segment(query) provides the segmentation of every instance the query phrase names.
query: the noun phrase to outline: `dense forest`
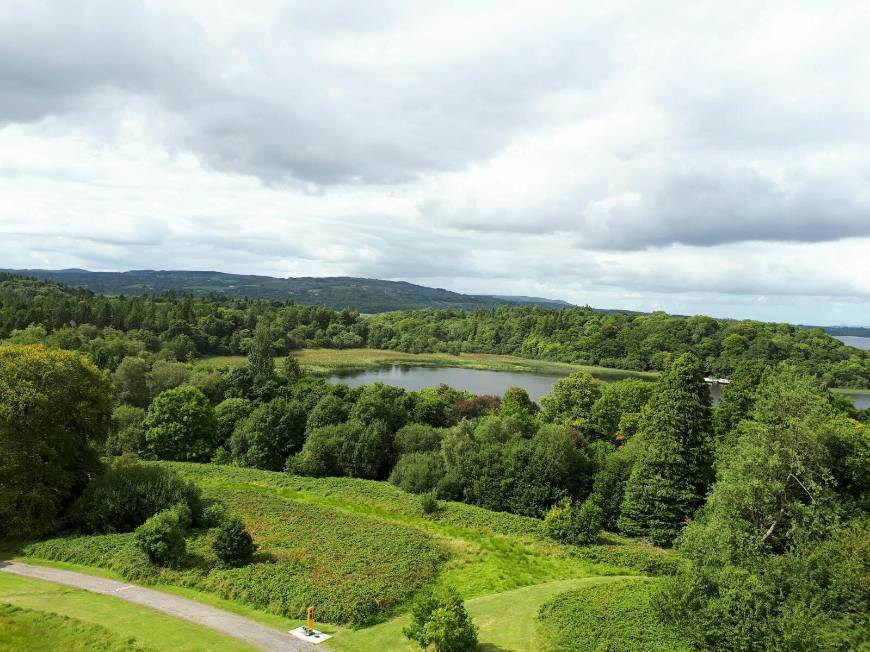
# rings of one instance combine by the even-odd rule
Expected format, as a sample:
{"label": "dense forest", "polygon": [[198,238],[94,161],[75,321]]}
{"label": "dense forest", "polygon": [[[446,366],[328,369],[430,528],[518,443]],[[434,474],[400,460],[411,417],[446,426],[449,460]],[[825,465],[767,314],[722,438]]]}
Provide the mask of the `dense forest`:
{"label": "dense forest", "polygon": [[351,277],[301,277],[281,278],[265,276],[233,274],[209,271],[170,271],[138,270],[123,272],[95,272],[78,269],[61,270],[0,270],[87,289],[100,294],[135,296],[171,292],[193,296],[220,296],[232,298],[254,298],[276,300],[291,300],[297,303],[320,305],[340,310],[347,308],[366,313],[431,307],[469,309],[510,304],[539,305],[545,307],[555,307],[571,305],[561,301],[530,297],[470,295],[403,282]]}
{"label": "dense forest", "polygon": [[786,362],[834,387],[870,388],[870,353],[847,346],[820,330],[766,322],[719,320],[704,316],[676,317],[660,313],[647,315],[598,312],[588,308],[564,308],[556,310],[518,306],[470,311],[433,309],[386,313],[365,317],[356,312],[272,300],[177,296],[171,293],[158,296],[110,297],[38,280],[0,274],[0,338],[15,343],[43,343],[88,353],[102,368],[114,369],[124,357],[146,351],[184,362],[200,354],[247,354],[255,326],[260,320],[267,324],[276,357],[298,348],[379,348],[415,352],[482,352],[625,369],[662,370],[668,359],[690,351],[699,357],[705,373],[729,378],[742,362],[758,360],[771,364]]}

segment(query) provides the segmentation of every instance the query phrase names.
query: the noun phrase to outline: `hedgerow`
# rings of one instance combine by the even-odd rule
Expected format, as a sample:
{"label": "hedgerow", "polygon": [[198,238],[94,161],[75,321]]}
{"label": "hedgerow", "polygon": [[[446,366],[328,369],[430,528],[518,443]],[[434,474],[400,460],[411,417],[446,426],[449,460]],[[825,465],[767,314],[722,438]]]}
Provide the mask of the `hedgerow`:
{"label": "hedgerow", "polygon": [[543,649],[564,652],[588,652],[606,649],[610,652],[687,652],[694,649],[676,630],[658,619],[651,605],[651,600],[657,581],[648,579],[627,579],[621,581],[589,585],[560,595],[541,607],[538,614],[539,626]]}

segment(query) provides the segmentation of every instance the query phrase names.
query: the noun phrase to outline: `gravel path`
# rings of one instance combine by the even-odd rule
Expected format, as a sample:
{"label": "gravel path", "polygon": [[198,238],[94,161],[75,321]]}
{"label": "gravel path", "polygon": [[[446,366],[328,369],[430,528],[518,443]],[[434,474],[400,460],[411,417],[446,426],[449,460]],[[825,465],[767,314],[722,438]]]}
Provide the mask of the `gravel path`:
{"label": "gravel path", "polygon": [[[298,639],[285,632],[228,612],[191,600],[139,586],[77,572],[14,562],[0,562],[0,572],[4,572],[66,585],[85,590],[112,596],[157,610],[214,629],[268,651],[314,651],[314,646]],[[325,650],[321,644],[317,649]]]}

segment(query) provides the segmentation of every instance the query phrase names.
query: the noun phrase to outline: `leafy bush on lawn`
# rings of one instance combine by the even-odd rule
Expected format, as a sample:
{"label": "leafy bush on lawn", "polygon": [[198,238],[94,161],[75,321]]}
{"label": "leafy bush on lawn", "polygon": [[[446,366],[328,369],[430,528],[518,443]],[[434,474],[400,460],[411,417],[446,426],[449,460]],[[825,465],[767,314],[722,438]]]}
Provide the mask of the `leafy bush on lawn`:
{"label": "leafy bush on lawn", "polygon": [[434,645],[436,652],[469,652],[478,648],[477,630],[466,610],[462,599],[453,587],[446,587],[434,592],[423,592],[415,601],[412,607],[412,623],[402,631],[407,638],[416,642],[424,649]]}
{"label": "leafy bush on lawn", "polygon": [[602,529],[603,511],[595,502],[588,500],[579,505],[569,499],[566,499],[550,509],[544,520],[544,528],[548,536],[556,540],[571,544],[588,544],[596,542]]}
{"label": "leafy bush on lawn", "polygon": [[224,521],[220,527],[213,546],[214,552],[223,565],[229,567],[235,567],[242,566],[250,562],[257,547],[242,521],[236,518],[231,518]]}
{"label": "leafy bush on lawn", "polygon": [[441,506],[434,492],[428,492],[421,494],[420,499],[421,510],[424,515],[431,515],[436,514],[441,510]]}
{"label": "leafy bush on lawn", "polygon": [[185,535],[191,523],[190,512],[189,508],[183,503],[179,503],[170,509],[164,510],[153,516],[135,530],[136,545],[148,558],[152,563],[163,566],[180,566],[184,560],[186,551]]}

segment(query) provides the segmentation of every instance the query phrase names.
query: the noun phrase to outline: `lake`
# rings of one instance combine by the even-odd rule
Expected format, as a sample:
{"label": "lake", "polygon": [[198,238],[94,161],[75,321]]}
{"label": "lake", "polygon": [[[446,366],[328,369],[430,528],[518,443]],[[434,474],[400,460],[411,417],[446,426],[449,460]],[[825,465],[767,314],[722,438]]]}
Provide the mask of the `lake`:
{"label": "lake", "polygon": [[[399,365],[394,365],[378,369],[361,371],[345,371],[328,377],[328,382],[346,384],[352,387],[377,382],[410,390],[415,390],[445,384],[456,389],[468,391],[475,394],[491,394],[502,396],[507,388],[514,386],[523,387],[535,401],[549,392],[553,384],[565,375],[483,370],[448,367],[430,367]],[[859,408],[870,407],[870,394],[847,394]],[[606,382],[611,382],[626,376],[615,369],[612,373],[605,372],[593,375]],[[721,386],[711,386],[711,396],[714,403],[719,401]]]}
{"label": "lake", "polygon": [[870,350],[870,337],[852,336],[833,336],[838,340],[849,346],[864,350]]}

